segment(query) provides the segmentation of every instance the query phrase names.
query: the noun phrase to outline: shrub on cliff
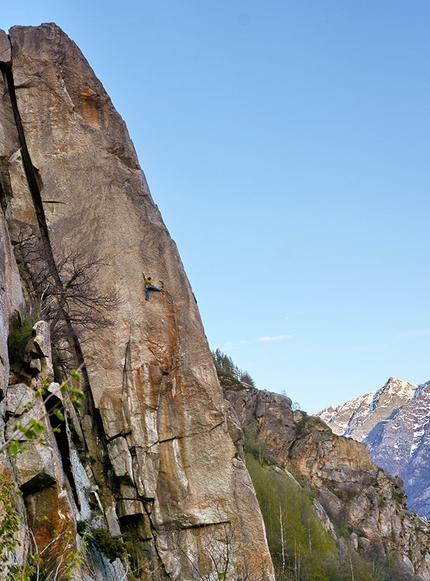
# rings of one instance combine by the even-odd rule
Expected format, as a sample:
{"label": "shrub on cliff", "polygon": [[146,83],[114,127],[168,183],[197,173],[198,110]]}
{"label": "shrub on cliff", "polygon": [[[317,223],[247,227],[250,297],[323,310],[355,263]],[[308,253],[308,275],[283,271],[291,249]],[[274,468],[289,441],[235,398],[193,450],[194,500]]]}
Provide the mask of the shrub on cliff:
{"label": "shrub on cliff", "polygon": [[8,338],[8,352],[10,367],[15,371],[19,371],[23,362],[26,348],[28,342],[32,336],[33,332],[34,319],[30,318],[25,318],[17,322],[11,327]]}

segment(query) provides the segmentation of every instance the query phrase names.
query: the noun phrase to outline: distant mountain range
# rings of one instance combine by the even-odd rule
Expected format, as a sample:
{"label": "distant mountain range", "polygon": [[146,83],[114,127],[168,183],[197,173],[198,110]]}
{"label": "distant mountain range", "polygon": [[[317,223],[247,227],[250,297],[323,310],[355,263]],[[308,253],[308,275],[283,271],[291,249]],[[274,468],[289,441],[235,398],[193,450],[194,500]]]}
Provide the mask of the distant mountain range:
{"label": "distant mountain range", "polygon": [[335,434],[346,436],[367,444],[372,460],[389,473],[400,476],[404,482],[404,488],[408,496],[407,507],[425,517],[430,517],[430,381],[421,385],[390,378],[381,389],[350,400],[341,405],[326,408],[317,414],[332,430]]}

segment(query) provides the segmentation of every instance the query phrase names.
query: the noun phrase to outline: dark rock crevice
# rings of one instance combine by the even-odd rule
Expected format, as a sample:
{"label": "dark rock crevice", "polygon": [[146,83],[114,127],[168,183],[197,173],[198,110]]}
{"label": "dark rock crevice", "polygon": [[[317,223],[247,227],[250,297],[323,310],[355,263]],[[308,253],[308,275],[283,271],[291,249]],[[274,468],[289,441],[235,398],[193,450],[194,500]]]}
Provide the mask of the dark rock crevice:
{"label": "dark rock crevice", "polygon": [[[6,208],[7,201],[7,190],[5,182],[5,175],[3,171],[2,170],[2,161],[0,157],[0,206],[3,210],[3,212]],[[10,191],[10,186],[9,189]]]}
{"label": "dark rock crevice", "polygon": [[59,278],[52,250],[47,223],[43,207],[41,192],[41,181],[37,169],[32,163],[18,106],[13,77],[12,63],[0,63],[0,70],[2,70],[6,83],[13,112],[20,145],[24,169],[36,214],[44,250],[45,256],[53,275]]}
{"label": "dark rock crevice", "polygon": [[64,409],[60,400],[54,396],[51,400],[52,404],[48,410],[48,416],[61,458],[63,470],[69,484],[77,507],[80,511],[81,507],[79,497],[77,493],[75,480],[71,464],[70,453],[70,445],[65,428],[64,423],[55,414],[50,413],[50,409],[57,408],[63,413],[65,413]]}

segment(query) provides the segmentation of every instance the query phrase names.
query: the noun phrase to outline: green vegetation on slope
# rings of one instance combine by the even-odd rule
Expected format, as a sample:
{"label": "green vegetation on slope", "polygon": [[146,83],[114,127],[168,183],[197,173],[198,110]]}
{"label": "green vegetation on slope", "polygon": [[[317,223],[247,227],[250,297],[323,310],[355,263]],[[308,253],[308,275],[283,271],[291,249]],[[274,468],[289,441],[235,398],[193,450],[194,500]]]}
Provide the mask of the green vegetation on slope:
{"label": "green vegetation on slope", "polygon": [[247,371],[242,370],[234,364],[232,358],[221,352],[219,348],[212,352],[217,373],[221,386],[225,389],[242,390],[248,388],[255,388],[256,386],[254,381]]}
{"label": "green vegetation on slope", "polygon": [[406,581],[414,578],[407,573],[398,569],[380,555],[374,554],[367,559],[357,553],[352,544],[348,533],[335,523],[338,544],[325,529],[315,507],[312,493],[300,485],[290,473],[272,462],[264,447],[249,430],[245,430],[244,444],[246,465],[251,476],[265,524],[268,543],[275,569],[277,581]]}
{"label": "green vegetation on slope", "polygon": [[368,563],[363,557],[359,556],[344,538],[338,547],[331,535],[324,529],[313,502],[312,494],[302,488],[288,472],[275,466],[262,465],[251,453],[246,453],[246,464],[251,476],[265,523],[267,539],[277,575],[277,581],[379,581],[387,578],[383,570],[377,570],[374,563]]}
{"label": "green vegetation on slope", "polygon": [[251,475],[265,523],[268,542],[279,580],[304,579],[311,581],[321,581],[333,579],[333,575],[337,568],[337,553],[335,541],[325,530],[319,520],[310,494],[301,488],[295,480],[285,471],[275,466],[263,466],[252,454],[246,453],[246,460],[247,467]]}

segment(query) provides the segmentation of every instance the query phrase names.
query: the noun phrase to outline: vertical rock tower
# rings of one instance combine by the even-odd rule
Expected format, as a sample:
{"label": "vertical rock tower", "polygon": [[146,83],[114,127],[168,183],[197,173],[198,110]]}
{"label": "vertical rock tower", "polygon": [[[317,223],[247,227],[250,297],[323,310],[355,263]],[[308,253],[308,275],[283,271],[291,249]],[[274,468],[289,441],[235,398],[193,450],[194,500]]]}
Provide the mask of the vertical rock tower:
{"label": "vertical rock tower", "polygon": [[[83,305],[83,313],[64,321],[69,331],[66,347],[77,366],[84,362],[86,402],[69,444],[80,447],[79,458],[66,471],[62,485],[55,475],[32,486],[22,486],[28,519],[36,538],[42,522],[52,511],[67,512],[73,534],[92,530],[95,512],[98,524],[113,538],[129,535],[137,578],[193,580],[197,569],[207,579],[274,579],[265,537],[264,526],[249,475],[233,443],[228,405],[223,399],[195,300],[176,248],[153,201],[125,125],[78,47],[53,23],[37,27],[15,27],[0,34],[0,159],[2,204],[0,258],[1,273],[0,356],[3,394],[7,389],[9,369],[5,344],[11,319],[24,311],[23,295],[34,299],[34,280],[16,268],[10,242],[22,251],[24,239],[38,245],[36,278],[45,268],[53,279],[61,280],[67,268],[93,265],[89,290],[109,300]],[[77,579],[109,579],[107,559],[104,574],[93,554],[91,567],[87,558],[75,574]],[[142,271],[164,282],[164,292],[153,293],[146,302]],[[69,485],[78,490],[65,505],[52,498]],[[108,310],[100,326],[94,321],[100,307]],[[87,494],[92,513],[82,510],[82,494]],[[79,475],[84,468],[89,485],[83,488]],[[78,456],[63,454],[63,463]],[[43,293],[36,297],[43,311]]]}

